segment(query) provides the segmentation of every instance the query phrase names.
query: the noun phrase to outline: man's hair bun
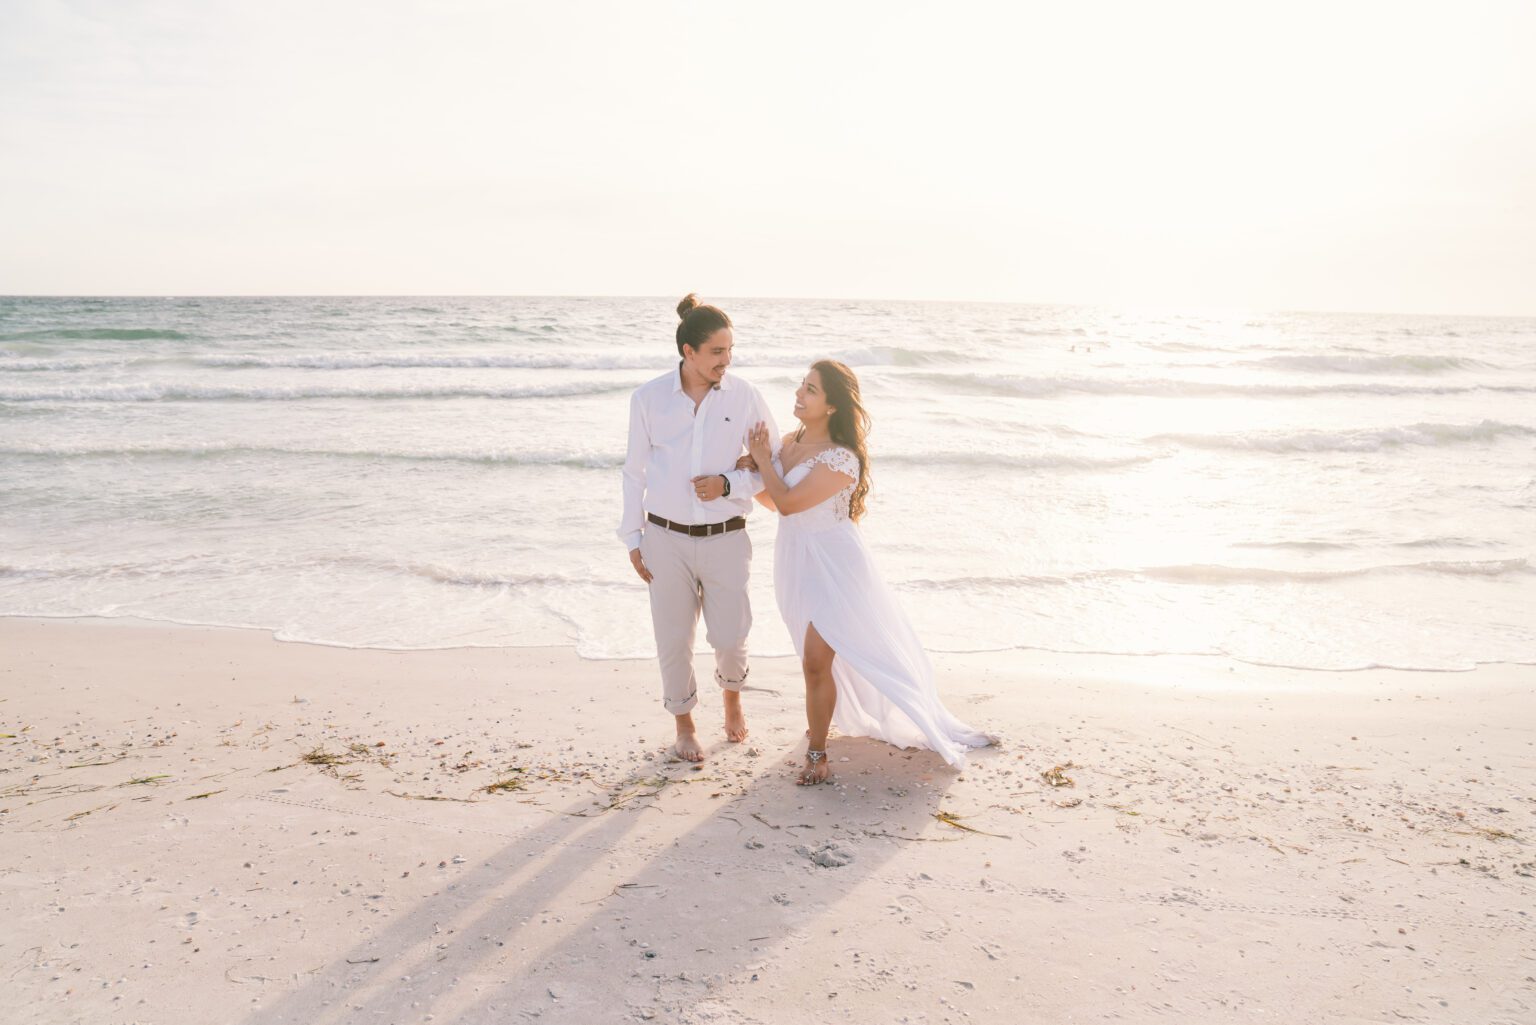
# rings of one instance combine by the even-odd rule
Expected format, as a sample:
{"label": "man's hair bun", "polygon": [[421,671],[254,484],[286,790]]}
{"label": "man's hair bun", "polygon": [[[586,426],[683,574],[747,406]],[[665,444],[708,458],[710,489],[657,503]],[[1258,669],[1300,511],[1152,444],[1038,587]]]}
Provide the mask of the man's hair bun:
{"label": "man's hair bun", "polygon": [[675,333],[679,355],[684,355],[684,348],[689,347],[698,350],[708,338],[720,329],[733,327],[728,315],[717,307],[700,303],[697,293],[690,293],[679,302],[677,309],[680,320]]}

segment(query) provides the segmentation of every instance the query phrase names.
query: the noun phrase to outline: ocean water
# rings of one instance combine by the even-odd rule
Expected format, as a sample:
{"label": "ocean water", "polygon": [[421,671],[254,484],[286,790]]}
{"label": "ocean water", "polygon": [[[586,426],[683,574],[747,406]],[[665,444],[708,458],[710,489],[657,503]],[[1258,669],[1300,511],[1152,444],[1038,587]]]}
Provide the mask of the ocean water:
{"label": "ocean water", "polygon": [[[863,529],[930,649],[945,651],[1026,648],[1123,653],[1218,653],[1253,662],[1330,670],[1382,666],[1449,670],[1536,657],[1536,320],[1375,315],[1146,313],[1088,308],[946,303],[716,299],[736,319],[736,373],[760,386],[787,430],[794,385],[813,358],[835,356],[858,370],[873,418],[874,494]],[[675,365],[673,298],[0,298],[0,615],[111,616],[267,628],[288,639],[384,648],[569,644],[589,659],[652,655],[647,599],[616,537],[628,390]],[[792,653],[772,597],[773,516],[759,509],[752,518],[756,653]]]}

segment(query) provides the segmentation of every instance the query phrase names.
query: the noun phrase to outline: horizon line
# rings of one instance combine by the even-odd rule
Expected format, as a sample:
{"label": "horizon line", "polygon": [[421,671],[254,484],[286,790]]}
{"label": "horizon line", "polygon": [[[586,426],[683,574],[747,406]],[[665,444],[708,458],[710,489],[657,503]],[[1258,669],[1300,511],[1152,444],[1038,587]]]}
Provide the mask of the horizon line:
{"label": "horizon line", "polygon": [[[1036,300],[888,297],[741,295],[721,295],[721,301],[834,302],[867,303],[887,302],[924,304],[1016,306],[1111,310],[1154,310],[1162,312],[1215,312],[1278,315],[1319,315],[1476,318],[1489,319],[1536,319],[1536,313],[1486,313],[1266,307],[1197,303],[1175,305],[1123,302],[1071,302]],[[677,301],[658,294],[634,293],[466,293],[368,292],[351,293],[299,292],[243,293],[190,292],[38,293],[0,293],[0,300],[23,299],[471,299],[652,299],[669,302]]]}

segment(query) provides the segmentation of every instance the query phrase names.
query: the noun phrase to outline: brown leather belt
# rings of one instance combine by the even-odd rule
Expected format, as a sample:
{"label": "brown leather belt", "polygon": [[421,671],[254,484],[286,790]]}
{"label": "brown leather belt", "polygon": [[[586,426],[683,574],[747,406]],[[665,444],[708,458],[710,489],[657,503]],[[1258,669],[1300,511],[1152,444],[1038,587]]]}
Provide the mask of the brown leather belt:
{"label": "brown leather belt", "polygon": [[746,526],[746,518],[738,516],[721,523],[692,525],[673,522],[648,512],[647,518],[649,522],[676,532],[693,537],[706,537],[742,529]]}

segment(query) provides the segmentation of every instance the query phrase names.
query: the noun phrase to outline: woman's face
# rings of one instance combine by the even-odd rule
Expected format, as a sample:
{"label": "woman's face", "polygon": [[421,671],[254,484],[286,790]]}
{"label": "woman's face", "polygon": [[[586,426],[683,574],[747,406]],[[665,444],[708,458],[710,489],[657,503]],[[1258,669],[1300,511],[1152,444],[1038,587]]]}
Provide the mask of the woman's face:
{"label": "woman's face", "polygon": [[794,415],[803,423],[809,424],[823,422],[830,416],[835,408],[828,405],[820,373],[812,368],[805,376],[795,394]]}

